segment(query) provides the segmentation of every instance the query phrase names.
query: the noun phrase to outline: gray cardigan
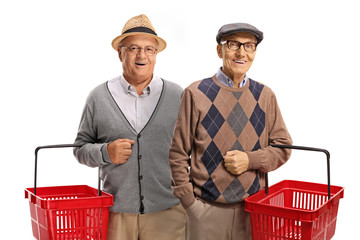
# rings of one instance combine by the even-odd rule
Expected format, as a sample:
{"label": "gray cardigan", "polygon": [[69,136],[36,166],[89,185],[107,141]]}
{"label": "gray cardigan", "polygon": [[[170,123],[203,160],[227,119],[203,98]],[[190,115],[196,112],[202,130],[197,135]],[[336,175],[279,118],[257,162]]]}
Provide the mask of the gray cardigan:
{"label": "gray cardigan", "polygon": [[[85,144],[79,148],[74,148],[74,154],[79,162],[88,166],[101,168],[100,174],[103,184],[103,190],[114,195],[114,204],[109,210],[113,212],[134,213],[147,213],[160,211],[171,207],[179,203],[178,199],[172,195],[171,178],[168,160],[169,151],[180,102],[182,88],[174,83],[164,80],[162,92],[156,107],[146,126],[145,126],[138,135],[123,114],[110,93],[106,83],[101,84],[92,91],[87,99],[80,123],[75,144]],[[132,154],[126,163],[120,165],[112,164],[107,149],[107,144],[119,138],[127,138],[136,141],[132,146]]]}

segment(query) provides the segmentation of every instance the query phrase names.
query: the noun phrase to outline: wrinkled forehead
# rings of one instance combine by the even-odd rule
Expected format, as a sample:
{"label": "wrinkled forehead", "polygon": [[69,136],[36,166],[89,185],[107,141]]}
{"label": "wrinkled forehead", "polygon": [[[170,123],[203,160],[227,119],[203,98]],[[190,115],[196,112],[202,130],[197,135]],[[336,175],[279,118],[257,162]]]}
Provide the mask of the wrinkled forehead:
{"label": "wrinkled forehead", "polygon": [[249,32],[236,32],[238,33],[233,33],[222,37],[222,41],[227,40],[236,40],[242,42],[257,42],[255,35]]}

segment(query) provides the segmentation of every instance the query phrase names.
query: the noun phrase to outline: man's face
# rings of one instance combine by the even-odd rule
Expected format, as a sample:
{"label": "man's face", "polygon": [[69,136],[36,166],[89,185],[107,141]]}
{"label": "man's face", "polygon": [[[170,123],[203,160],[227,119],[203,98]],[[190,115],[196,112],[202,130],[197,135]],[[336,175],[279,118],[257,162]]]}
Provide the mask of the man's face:
{"label": "man's face", "polygon": [[[252,64],[255,57],[256,52],[246,52],[243,45],[236,51],[228,49],[227,44],[217,45],[218,56],[223,59],[223,72],[230,78],[233,80],[240,78],[240,82],[244,78],[246,73],[250,68]],[[226,36],[221,40],[223,41],[230,40],[234,40],[242,43],[249,42],[256,42],[256,38],[253,34],[245,32],[237,33]]]}
{"label": "man's face", "polygon": [[[149,47],[157,48],[157,41],[153,37],[144,35],[134,35],[125,38],[121,43],[121,46],[124,46],[123,48],[119,48],[119,57],[122,63],[123,70],[123,74],[126,80],[130,82],[130,84],[135,81],[136,83],[140,83],[146,81],[151,81],[156,61],[156,52],[152,55],[148,55],[144,52],[144,48]],[[125,47],[138,47],[143,48],[138,52],[131,52]]]}

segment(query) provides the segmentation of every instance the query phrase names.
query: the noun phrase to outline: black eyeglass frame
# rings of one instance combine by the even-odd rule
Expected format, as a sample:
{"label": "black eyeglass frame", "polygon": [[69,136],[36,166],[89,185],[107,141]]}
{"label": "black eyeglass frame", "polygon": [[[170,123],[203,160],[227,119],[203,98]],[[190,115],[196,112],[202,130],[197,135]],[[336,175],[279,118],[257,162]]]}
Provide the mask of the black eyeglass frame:
{"label": "black eyeglass frame", "polygon": [[[257,48],[258,43],[254,42],[248,42],[242,43],[238,41],[234,40],[223,40],[225,41],[221,41],[220,44],[226,44],[228,49],[233,51],[237,51],[239,50],[241,46],[245,46],[245,45],[250,43],[255,45],[255,47],[254,51],[249,51],[244,47],[243,47],[246,52],[254,52],[258,49]],[[234,42],[238,44],[240,46],[235,50],[236,49],[231,49],[229,45],[230,42]]]}

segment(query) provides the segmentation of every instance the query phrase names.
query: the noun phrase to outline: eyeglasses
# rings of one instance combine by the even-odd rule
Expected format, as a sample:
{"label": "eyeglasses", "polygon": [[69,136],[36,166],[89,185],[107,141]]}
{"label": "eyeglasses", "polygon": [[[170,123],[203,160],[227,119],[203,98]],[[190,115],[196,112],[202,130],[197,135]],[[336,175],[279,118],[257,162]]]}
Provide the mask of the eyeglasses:
{"label": "eyeglasses", "polygon": [[136,45],[132,45],[128,47],[124,46],[119,46],[122,48],[127,48],[128,51],[133,54],[137,54],[143,49],[144,49],[145,54],[148,55],[154,55],[157,51],[158,50],[154,47],[150,46],[144,47],[146,48],[142,48]]}
{"label": "eyeglasses", "polygon": [[244,50],[247,52],[252,52],[256,51],[257,43],[253,42],[248,42],[242,43],[238,41],[232,40],[227,40],[225,41],[221,41],[220,44],[224,44],[226,43],[229,50],[235,51],[239,50],[242,45],[243,45]]}

